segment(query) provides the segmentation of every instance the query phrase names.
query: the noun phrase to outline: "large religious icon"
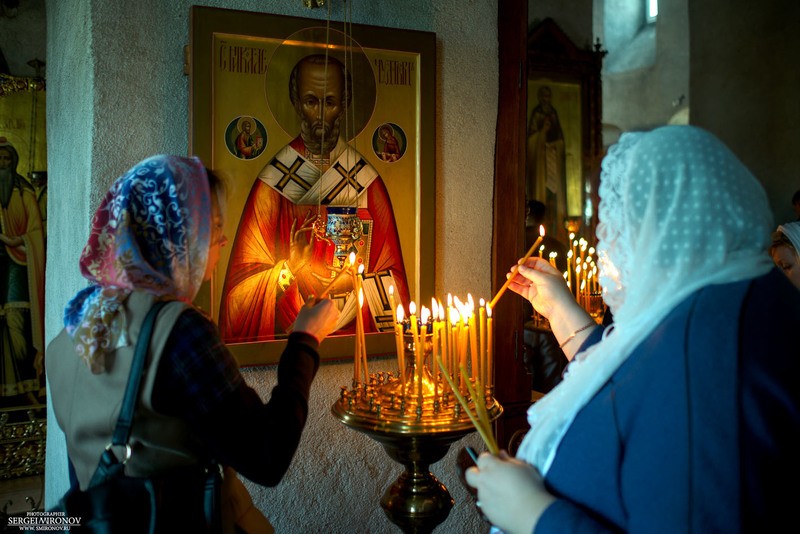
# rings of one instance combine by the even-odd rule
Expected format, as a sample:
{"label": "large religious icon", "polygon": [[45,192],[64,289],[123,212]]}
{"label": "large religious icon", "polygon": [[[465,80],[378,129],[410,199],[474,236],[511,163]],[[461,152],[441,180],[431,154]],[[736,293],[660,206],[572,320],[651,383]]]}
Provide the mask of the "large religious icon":
{"label": "large religious icon", "polygon": [[[262,23],[249,28],[234,22],[242,13],[208,8],[192,8],[196,29],[205,27],[197,22],[213,13],[207,24],[221,28],[229,16],[232,31],[211,31],[212,39],[193,39],[193,88],[210,79],[209,107],[193,101],[195,109],[213,109],[210,132],[193,132],[193,150],[232,184],[225,227],[232,244],[226,248],[211,285],[207,305],[218,323],[221,335],[242,363],[269,362],[276,349],[268,345],[287,338],[296,314],[310,296],[328,293],[343,311],[329,347],[334,358],[348,356],[348,343],[336,347],[335,337],[353,338],[356,313],[361,313],[366,332],[375,334],[372,353],[381,352],[380,332],[386,332],[386,352],[393,350],[393,302],[406,304],[424,294],[432,294],[432,281],[420,272],[432,245],[428,236],[432,208],[426,214],[423,206],[433,204],[432,177],[432,144],[427,124],[433,117],[422,101],[433,95],[431,80],[423,80],[423,73],[433,66],[434,34],[423,34],[425,39],[408,39],[409,50],[403,50],[397,37],[408,32],[360,26],[347,35],[318,21],[263,14],[247,14]],[[256,158],[241,158],[221,146],[230,136],[231,123],[244,130],[243,118],[257,117],[269,142]],[[365,305],[359,306],[353,276],[337,276],[345,268],[359,273]],[[210,62],[200,61],[200,43],[209,43]],[[206,74],[194,72],[201,63],[215,66]],[[417,47],[421,41],[427,46],[423,54]],[[352,251],[356,265],[348,264]],[[373,142],[377,134],[378,152]]]}

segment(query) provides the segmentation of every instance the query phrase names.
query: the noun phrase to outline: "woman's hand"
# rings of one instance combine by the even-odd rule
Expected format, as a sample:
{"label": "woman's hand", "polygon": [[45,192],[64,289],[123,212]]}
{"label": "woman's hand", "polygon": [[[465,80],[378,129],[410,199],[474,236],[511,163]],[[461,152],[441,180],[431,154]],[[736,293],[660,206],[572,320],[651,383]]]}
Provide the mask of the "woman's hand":
{"label": "woman's hand", "polygon": [[330,299],[324,299],[318,300],[311,297],[301,309],[296,317],[292,331],[297,332],[303,332],[313,336],[320,342],[331,333],[338,320],[340,313],[334,302]]}
{"label": "woman's hand", "polygon": [[[536,311],[540,313],[548,319],[552,330],[567,358],[571,360],[585,338],[591,333],[590,329],[580,330],[593,321],[592,317],[578,304],[563,278],[562,274],[542,258],[533,257],[528,259],[525,264],[520,265],[509,286],[511,290],[528,299]],[[563,345],[568,338],[571,344]],[[572,335],[578,331],[578,335]]]}
{"label": "woman's hand", "polygon": [[560,308],[577,304],[564,279],[562,274],[543,258],[531,257],[523,264],[518,266],[517,272],[513,274],[509,289],[529,300],[534,309],[549,319],[553,314],[558,312]]}
{"label": "woman's hand", "polygon": [[542,477],[534,467],[527,463],[509,456],[504,450],[497,456],[486,453],[481,454],[476,467],[466,470],[466,482],[477,489],[479,506],[486,517],[496,526],[508,534],[531,534],[543,511],[556,499],[545,489]]}

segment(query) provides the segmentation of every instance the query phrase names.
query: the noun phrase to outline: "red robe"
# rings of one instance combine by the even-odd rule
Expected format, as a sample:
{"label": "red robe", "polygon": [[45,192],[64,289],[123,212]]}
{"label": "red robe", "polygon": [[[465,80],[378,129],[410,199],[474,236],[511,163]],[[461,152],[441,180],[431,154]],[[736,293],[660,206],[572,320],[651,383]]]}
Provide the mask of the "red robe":
{"label": "red robe", "polygon": [[[292,274],[284,263],[288,257],[292,224],[296,218],[298,227],[309,217],[316,217],[318,205],[301,205],[295,204],[262,179],[256,179],[244,208],[233,245],[220,304],[220,331],[224,342],[250,342],[274,339],[286,335],[286,330],[293,322],[306,297],[311,294],[321,294],[332,274],[333,245],[323,240],[315,240],[312,262]],[[397,229],[388,192],[380,176],[376,176],[361,194],[367,196],[366,209],[359,207],[358,214],[362,221],[371,222],[369,234],[362,237],[357,248],[369,247],[365,274],[388,270],[393,274],[397,302],[409,302],[408,286]],[[366,332],[377,332],[370,311],[365,307],[362,313]],[[302,155],[305,147],[299,137],[289,145]],[[326,206],[319,207],[322,217],[326,217]],[[353,328],[348,327],[338,332],[345,333]],[[315,271],[323,280],[313,275]]]}

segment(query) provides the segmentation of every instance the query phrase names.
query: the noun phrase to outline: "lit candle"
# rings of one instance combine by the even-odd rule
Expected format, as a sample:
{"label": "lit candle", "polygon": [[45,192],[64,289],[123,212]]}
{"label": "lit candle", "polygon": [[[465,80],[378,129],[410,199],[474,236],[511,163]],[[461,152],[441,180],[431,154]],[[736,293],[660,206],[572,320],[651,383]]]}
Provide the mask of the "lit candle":
{"label": "lit candle", "polygon": [[446,325],[445,324],[446,332],[446,343],[448,348],[447,353],[448,362],[447,363],[447,368],[451,373],[454,368],[455,356],[454,358],[455,348],[453,334],[453,324],[452,320],[453,304],[453,299],[452,294],[448,293],[447,298],[447,311],[445,315]]}
{"label": "lit candle", "polygon": [[461,361],[461,341],[460,330],[461,332],[460,317],[458,311],[454,306],[450,310],[451,338],[452,365],[449,368],[454,378],[456,375],[456,371]]}
{"label": "lit candle", "polygon": [[470,293],[468,295],[468,319],[470,347],[471,373],[473,378],[477,380],[480,375],[480,368],[478,336],[478,329],[476,324],[476,320],[474,301]]}
{"label": "lit candle", "polygon": [[544,226],[540,224],[540,235],[525,255],[513,268],[511,274],[490,302],[490,306],[494,307],[499,299],[508,287],[509,286],[517,271],[520,264],[524,264],[530,257],[532,255],[543,239],[545,232]]}
{"label": "lit candle", "polygon": [[543,245],[539,247],[538,253],[538,257],[541,258],[543,257],[544,245]]}
{"label": "lit candle", "polygon": [[443,360],[449,360],[449,341],[448,337],[449,331],[448,327],[449,321],[446,321],[445,309],[440,300],[438,303],[438,309],[439,315],[438,315],[440,330],[445,330],[440,333],[440,341],[442,345],[441,356]]}
{"label": "lit candle", "polygon": [[419,364],[418,368],[419,370],[418,374],[419,380],[418,379],[419,397],[423,397],[423,381],[424,373],[423,371],[425,363],[424,358],[425,357],[424,350],[428,328],[428,320],[430,316],[430,312],[427,308],[423,306],[420,315],[421,322],[420,345],[417,352],[419,356],[417,360]]}
{"label": "lit candle", "polygon": [[480,354],[481,383],[485,384],[488,380],[488,376],[486,375],[487,369],[487,361],[488,361],[486,352],[487,346],[486,330],[487,326],[486,322],[485,301],[482,297],[479,302],[480,306],[478,310],[479,312],[480,346],[479,354]]}
{"label": "lit candle", "polygon": [[436,361],[439,351],[439,328],[437,319],[439,314],[438,308],[438,304],[435,298],[431,298],[431,302],[432,306],[431,311],[431,320],[432,342],[432,362],[431,367],[432,375],[434,378],[434,382],[437,383],[435,365],[432,363]]}
{"label": "lit candle", "polygon": [[494,335],[492,313],[492,309],[488,303],[485,305],[486,321],[486,352],[485,385],[490,386],[493,380],[493,341]]}
{"label": "lit candle", "polygon": [[401,383],[401,394],[405,396],[405,370],[404,349],[403,326],[404,310],[402,304],[397,306],[396,316],[395,331],[396,341],[398,360],[399,372]]}
{"label": "lit candle", "polygon": [[359,286],[358,293],[358,305],[357,328],[357,337],[359,341],[358,345],[360,353],[359,355],[362,360],[362,365],[364,377],[364,383],[369,384],[369,378],[367,358],[364,335],[364,328],[362,312],[364,298],[363,289]]}
{"label": "lit candle", "polygon": [[413,300],[409,304],[410,323],[412,336],[414,345],[415,357],[415,376],[421,377],[420,366],[420,358],[421,346],[419,338],[419,333],[416,315],[416,305]]}

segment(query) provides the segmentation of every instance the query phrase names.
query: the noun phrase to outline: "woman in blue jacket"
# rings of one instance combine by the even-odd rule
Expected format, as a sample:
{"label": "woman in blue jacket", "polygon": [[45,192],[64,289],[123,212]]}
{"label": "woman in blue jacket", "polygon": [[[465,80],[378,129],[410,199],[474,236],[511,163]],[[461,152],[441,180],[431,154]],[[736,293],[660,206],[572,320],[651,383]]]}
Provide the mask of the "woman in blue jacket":
{"label": "woman in blue jacket", "polygon": [[598,326],[572,299],[558,271],[534,257],[520,268],[511,286],[548,319],[570,362],[564,381],[528,410],[531,427],[515,457],[483,455],[466,480],[477,489],[482,512],[505,532],[768,532],[795,522],[796,482],[800,476],[800,358],[797,334],[800,330],[800,295],[773,264],[768,254],[773,219],[763,188],[738,159],[713,135],[692,126],[667,126],[645,133],[625,133],[603,162],[600,195],[598,246],[604,299],[614,315],[613,327]]}

